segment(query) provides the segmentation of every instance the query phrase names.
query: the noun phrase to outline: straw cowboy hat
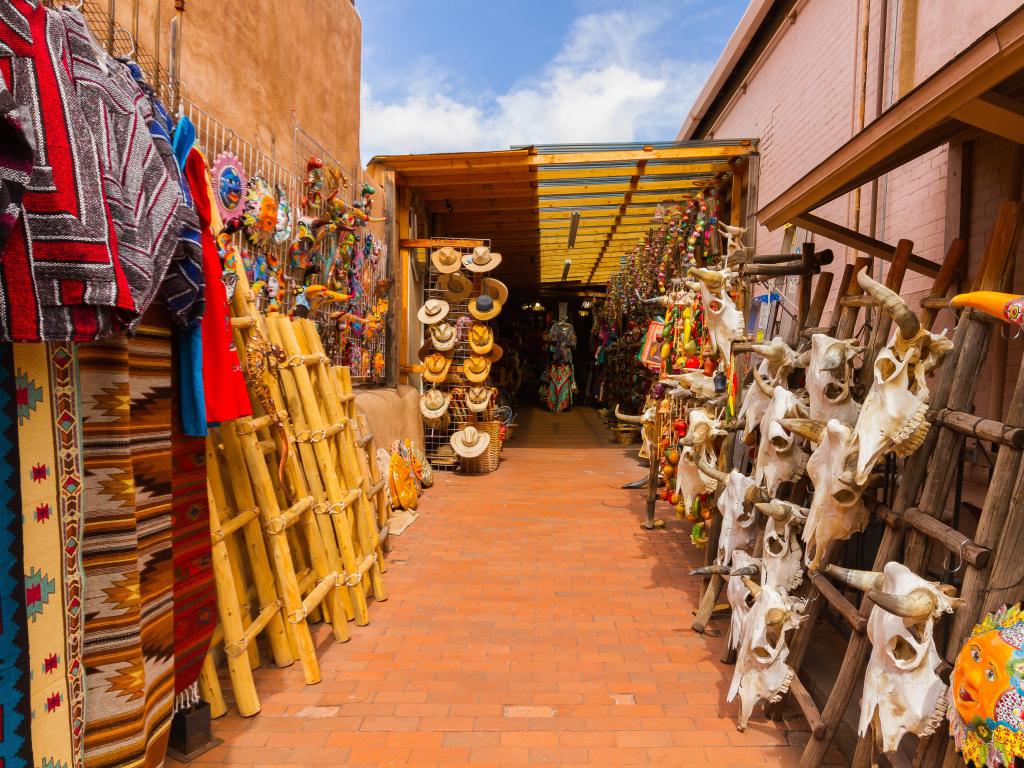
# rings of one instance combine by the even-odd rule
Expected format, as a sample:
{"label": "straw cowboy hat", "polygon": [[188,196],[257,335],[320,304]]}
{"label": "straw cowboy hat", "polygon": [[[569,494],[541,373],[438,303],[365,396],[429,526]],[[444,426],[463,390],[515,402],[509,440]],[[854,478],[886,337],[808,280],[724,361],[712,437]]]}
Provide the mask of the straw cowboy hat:
{"label": "straw cowboy hat", "polygon": [[484,321],[492,319],[498,315],[502,309],[502,304],[486,293],[477,297],[470,302],[468,308],[471,315],[478,320]]}
{"label": "straw cowboy hat", "polygon": [[474,383],[483,383],[488,377],[490,372],[491,362],[491,358],[475,354],[471,354],[464,362],[462,367],[463,373],[467,380]]}
{"label": "straw cowboy hat", "polygon": [[438,288],[446,292],[448,300],[453,303],[463,301],[471,296],[472,288],[472,281],[459,273],[443,274],[438,278]]}
{"label": "straw cowboy hat", "polygon": [[497,302],[503,306],[507,302],[509,294],[509,290],[503,282],[494,278],[483,278],[483,287],[485,292],[494,298]]}
{"label": "straw cowboy hat", "polygon": [[494,342],[490,354],[487,356],[492,364],[497,363],[503,356],[503,348],[496,342]]}
{"label": "straw cowboy hat", "polygon": [[428,419],[433,420],[438,419],[444,415],[447,411],[451,400],[451,396],[435,388],[432,388],[421,396],[420,405],[420,409],[423,416]]}
{"label": "straw cowboy hat", "polygon": [[450,442],[456,454],[464,458],[473,458],[481,455],[487,448],[490,442],[490,434],[479,432],[473,425],[467,425],[463,430],[455,432],[450,438]]}
{"label": "straw cowboy hat", "polygon": [[493,345],[493,334],[490,328],[484,323],[476,322],[469,328],[468,340],[471,351],[479,355],[486,355],[491,352]]}
{"label": "straw cowboy hat", "polygon": [[459,271],[461,267],[461,254],[452,247],[446,246],[434,251],[431,255],[431,262],[438,271],[443,274],[451,274]]}
{"label": "straw cowboy hat", "polygon": [[426,356],[424,363],[423,378],[432,383],[440,383],[445,381],[452,363],[452,358],[440,352],[433,352]]}
{"label": "straw cowboy hat", "polygon": [[420,321],[428,325],[440,322],[448,315],[450,308],[449,304],[443,300],[435,299],[429,299],[425,303],[418,311],[417,316]]}
{"label": "straw cowboy hat", "polygon": [[435,350],[444,352],[452,350],[455,346],[458,340],[458,334],[454,326],[447,322],[442,322],[429,326],[430,336],[432,345]]}
{"label": "straw cowboy hat", "polygon": [[492,395],[492,388],[487,386],[477,385],[469,388],[465,394],[465,403],[470,411],[478,413],[486,411],[490,403]]}
{"label": "straw cowboy hat", "polygon": [[474,249],[473,254],[468,254],[462,257],[462,265],[471,272],[488,272],[492,270],[501,263],[502,257],[500,254],[491,252],[489,248],[485,246],[479,246]]}

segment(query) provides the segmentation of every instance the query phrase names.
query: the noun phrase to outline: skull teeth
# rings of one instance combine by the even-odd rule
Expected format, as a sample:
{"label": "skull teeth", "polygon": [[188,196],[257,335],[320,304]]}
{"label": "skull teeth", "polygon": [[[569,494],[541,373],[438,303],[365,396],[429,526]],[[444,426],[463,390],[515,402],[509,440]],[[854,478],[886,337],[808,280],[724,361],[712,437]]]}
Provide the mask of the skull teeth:
{"label": "skull teeth", "polygon": [[795,671],[787,665],[786,668],[786,675],[783,681],[780,685],[771,695],[767,700],[768,703],[777,703],[788,693],[789,689],[795,675]]}
{"label": "skull teeth", "polygon": [[925,442],[930,426],[926,418],[928,408],[927,404],[922,404],[918,410],[905,424],[897,436],[894,450],[898,456],[905,457],[915,452]]}

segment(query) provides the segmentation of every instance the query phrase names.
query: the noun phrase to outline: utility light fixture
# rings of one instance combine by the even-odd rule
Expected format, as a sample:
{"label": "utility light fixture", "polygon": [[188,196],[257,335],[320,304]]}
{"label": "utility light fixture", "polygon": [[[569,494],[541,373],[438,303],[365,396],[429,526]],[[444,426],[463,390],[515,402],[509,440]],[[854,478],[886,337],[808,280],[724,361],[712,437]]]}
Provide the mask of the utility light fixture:
{"label": "utility light fixture", "polygon": [[576,211],[571,214],[570,221],[570,225],[567,244],[569,248],[574,248],[581,216],[580,212]]}
{"label": "utility light fixture", "polygon": [[566,281],[572,264],[571,258],[566,258],[564,262],[562,274],[561,279],[562,283]]}

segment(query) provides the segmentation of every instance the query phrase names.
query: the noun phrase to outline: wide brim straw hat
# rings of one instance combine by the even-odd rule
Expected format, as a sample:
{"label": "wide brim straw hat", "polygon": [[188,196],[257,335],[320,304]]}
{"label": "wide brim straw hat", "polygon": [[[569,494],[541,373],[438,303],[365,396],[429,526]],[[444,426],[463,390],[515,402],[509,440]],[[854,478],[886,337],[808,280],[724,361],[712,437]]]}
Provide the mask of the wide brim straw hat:
{"label": "wide brim straw hat", "polygon": [[445,381],[452,363],[452,357],[447,356],[440,352],[433,352],[426,356],[424,363],[423,378],[432,383],[440,383]]}
{"label": "wide brim straw hat", "polygon": [[504,353],[502,348],[499,344],[495,342],[492,347],[490,354],[489,353],[488,358],[492,364],[496,363],[502,358]]}
{"label": "wide brim straw hat", "polygon": [[454,433],[450,438],[450,442],[455,452],[463,458],[474,458],[479,456],[488,448],[490,441],[490,435],[485,432],[480,432],[473,425],[468,425],[463,429]]}
{"label": "wide brim straw hat", "polygon": [[494,278],[483,278],[483,287],[485,292],[490,295],[500,304],[503,305],[508,302],[509,290],[503,282]]}
{"label": "wide brim straw hat", "polygon": [[489,327],[483,323],[477,322],[470,327],[468,335],[468,341],[471,352],[481,355],[486,355],[491,352],[494,342],[493,333]]}
{"label": "wide brim straw hat", "polygon": [[464,375],[468,381],[475,383],[483,383],[488,377],[490,372],[491,362],[490,358],[474,354],[471,354],[464,362],[462,367]]}
{"label": "wide brim straw hat", "polygon": [[479,413],[485,411],[489,406],[492,394],[492,388],[478,385],[469,388],[465,394],[465,402],[468,409],[473,412]]}
{"label": "wide brim straw hat", "polygon": [[496,268],[501,262],[502,258],[501,254],[492,252],[485,246],[479,246],[474,249],[473,254],[468,254],[462,257],[462,266],[472,272],[488,272]]}
{"label": "wide brim straw hat", "polygon": [[447,293],[447,299],[452,303],[463,301],[471,296],[472,290],[472,281],[461,274],[457,273],[451,274],[442,274],[438,280],[438,288]]}
{"label": "wide brim straw hat", "polygon": [[469,313],[478,320],[484,321],[492,319],[498,315],[502,309],[502,304],[486,293],[473,299],[468,306]]}
{"label": "wide brim straw hat", "polygon": [[430,325],[430,335],[431,343],[434,349],[440,351],[449,351],[454,348],[458,340],[458,333],[453,325],[447,322]]}
{"label": "wide brim straw hat", "polygon": [[431,255],[431,261],[436,269],[443,274],[449,274],[457,272],[461,269],[462,263],[462,258],[460,253],[450,246],[445,246],[434,251]]}
{"label": "wide brim straw hat", "polygon": [[451,396],[433,387],[421,396],[420,405],[420,409],[423,416],[428,419],[438,419],[445,414],[449,407]]}
{"label": "wide brim straw hat", "polygon": [[425,324],[434,324],[440,322],[446,318],[450,310],[450,306],[446,301],[438,299],[428,299],[419,310],[417,314],[418,319]]}

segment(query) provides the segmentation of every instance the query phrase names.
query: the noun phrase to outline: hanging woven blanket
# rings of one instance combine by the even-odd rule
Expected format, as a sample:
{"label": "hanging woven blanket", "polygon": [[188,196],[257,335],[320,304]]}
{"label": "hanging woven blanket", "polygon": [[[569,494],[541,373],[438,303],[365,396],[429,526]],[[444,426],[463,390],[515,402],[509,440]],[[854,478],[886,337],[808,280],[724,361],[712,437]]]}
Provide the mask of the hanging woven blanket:
{"label": "hanging woven blanket", "polygon": [[544,382],[541,387],[541,396],[547,408],[556,413],[566,410],[572,405],[572,398],[575,388],[573,369],[570,364],[551,364],[543,375]]}
{"label": "hanging woven blanket", "polygon": [[171,420],[171,341],[168,316],[150,311],[131,343],[122,337],[79,348],[85,479],[85,527],[82,545],[85,574],[86,756],[88,767],[162,765],[165,755],[174,695]]}
{"label": "hanging woven blanket", "polygon": [[31,741],[30,669],[24,583],[24,565],[21,543],[21,470],[17,434],[17,403],[12,344],[0,344],[0,762],[6,768],[34,768]]}
{"label": "hanging woven blanket", "polygon": [[82,574],[79,558],[82,482],[74,351],[70,345],[15,344],[14,353],[22,507],[22,540],[30,673],[34,765],[80,767],[83,761],[84,675],[82,665]]}
{"label": "hanging woven blanket", "polygon": [[172,487],[173,509],[174,636],[175,712],[199,701],[198,677],[218,620],[215,585],[213,576],[205,459],[206,438],[188,436],[183,433],[179,419],[175,413],[172,441],[174,470]]}

